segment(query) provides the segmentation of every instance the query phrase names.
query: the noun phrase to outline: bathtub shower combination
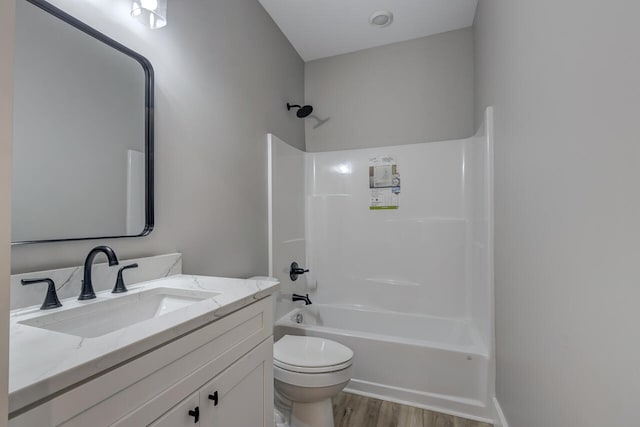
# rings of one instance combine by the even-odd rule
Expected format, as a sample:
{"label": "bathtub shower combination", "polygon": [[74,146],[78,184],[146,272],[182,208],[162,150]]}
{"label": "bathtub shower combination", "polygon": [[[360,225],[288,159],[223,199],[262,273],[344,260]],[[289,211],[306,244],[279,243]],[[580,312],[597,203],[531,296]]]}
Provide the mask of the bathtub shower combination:
{"label": "bathtub shower combination", "polygon": [[[488,381],[487,377],[489,360],[485,345],[471,323],[463,320],[439,318],[394,312],[386,312],[339,305],[315,304],[294,311],[277,322],[276,327],[278,335],[304,335],[326,338],[342,343],[353,350],[353,378],[346,390],[405,403],[417,404],[458,414],[481,416],[477,409],[482,407],[486,396]],[[295,321],[301,313],[301,324]]]}
{"label": "bathtub shower combination", "polygon": [[[376,148],[316,153],[302,153],[270,135],[270,274],[280,278],[282,289],[276,308],[275,339],[287,334],[323,337],[342,343],[353,350],[353,378],[345,390],[352,392],[485,421],[493,419],[492,399],[494,394],[493,281],[492,111],[488,108],[483,128],[469,139]],[[396,160],[402,183],[398,210],[369,211],[368,165],[372,157],[391,156]],[[285,272],[292,260],[304,265],[311,271],[294,283]],[[309,293],[313,304],[301,307],[289,301],[293,292]]]}

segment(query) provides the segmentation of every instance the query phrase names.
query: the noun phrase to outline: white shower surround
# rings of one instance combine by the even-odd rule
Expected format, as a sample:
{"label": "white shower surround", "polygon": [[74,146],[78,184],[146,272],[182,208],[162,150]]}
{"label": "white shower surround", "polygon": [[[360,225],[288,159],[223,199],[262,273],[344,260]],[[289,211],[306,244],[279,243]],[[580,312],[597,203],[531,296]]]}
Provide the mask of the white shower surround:
{"label": "white shower surround", "polygon": [[[489,107],[484,125],[475,136],[467,139],[376,148],[315,153],[303,153],[269,137],[277,148],[271,154],[271,181],[300,186],[302,178],[291,171],[299,169],[300,159],[306,159],[304,237],[297,230],[295,242],[299,254],[306,252],[306,266],[311,270],[302,283],[289,283],[288,292],[310,292],[314,304],[322,305],[330,318],[350,306],[353,320],[346,316],[341,328],[330,328],[333,339],[354,347],[357,352],[366,353],[349,387],[353,391],[478,419],[493,419],[492,397],[494,393],[493,278],[493,184],[492,111]],[[369,211],[368,165],[370,156],[395,156],[402,183],[399,210]],[[464,375],[449,375],[451,386],[448,393],[439,393],[441,381],[401,384],[391,378],[410,378],[405,371],[427,370],[426,378],[436,378],[440,370],[453,372],[459,369],[445,361],[459,360],[463,368],[465,363],[454,354],[472,357],[474,367]],[[300,223],[293,216],[299,215],[301,196],[293,199],[270,197],[273,224]],[[448,324],[465,324],[474,345],[463,350],[444,339],[424,339],[420,336],[426,329],[446,334]],[[282,280],[286,270],[285,259],[278,254],[288,244],[273,231],[270,236],[273,263],[271,273]],[[403,338],[379,332],[381,323],[390,318],[403,332]],[[301,334],[322,334],[317,326],[297,326],[295,332]],[[278,311],[281,315],[292,309],[285,294]],[[379,375],[381,368],[370,362],[380,357],[388,380]],[[469,397],[459,390],[482,390]],[[294,210],[281,208],[291,203],[298,207]],[[419,366],[406,366],[411,359]],[[272,195],[290,192],[273,190]],[[288,314],[278,323],[287,322]]]}

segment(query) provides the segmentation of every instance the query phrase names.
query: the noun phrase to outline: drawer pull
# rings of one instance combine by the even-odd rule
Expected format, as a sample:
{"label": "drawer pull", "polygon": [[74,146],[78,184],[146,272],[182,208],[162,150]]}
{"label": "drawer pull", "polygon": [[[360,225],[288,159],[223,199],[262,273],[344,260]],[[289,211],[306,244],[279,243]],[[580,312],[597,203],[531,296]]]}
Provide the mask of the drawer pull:
{"label": "drawer pull", "polygon": [[214,406],[217,406],[218,404],[218,393],[216,390],[213,394],[209,394],[208,396],[209,400],[213,400],[214,402]]}
{"label": "drawer pull", "polygon": [[194,417],[194,423],[198,423],[199,419],[199,407],[195,407],[195,409],[188,412],[188,415]]}

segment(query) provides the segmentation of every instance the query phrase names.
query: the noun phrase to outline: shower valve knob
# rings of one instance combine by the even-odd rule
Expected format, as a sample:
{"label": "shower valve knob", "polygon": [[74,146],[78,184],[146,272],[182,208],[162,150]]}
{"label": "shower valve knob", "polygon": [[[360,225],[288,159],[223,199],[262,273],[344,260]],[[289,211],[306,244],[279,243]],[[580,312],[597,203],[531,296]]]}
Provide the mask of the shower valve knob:
{"label": "shower valve knob", "polygon": [[299,275],[303,275],[304,273],[309,272],[309,269],[300,268],[297,262],[292,262],[291,266],[290,267],[290,278],[292,281],[296,281]]}

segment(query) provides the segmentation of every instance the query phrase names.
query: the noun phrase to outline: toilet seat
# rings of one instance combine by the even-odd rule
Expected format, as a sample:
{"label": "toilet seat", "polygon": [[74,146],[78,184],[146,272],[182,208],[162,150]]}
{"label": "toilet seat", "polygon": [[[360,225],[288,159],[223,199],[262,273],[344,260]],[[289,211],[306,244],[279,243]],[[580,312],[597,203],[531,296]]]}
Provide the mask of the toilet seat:
{"label": "toilet seat", "polygon": [[326,373],[333,372],[345,369],[352,365],[352,361],[350,360],[341,364],[328,366],[314,367],[308,367],[292,365],[287,364],[280,361],[274,358],[274,366],[293,372],[304,373]]}
{"label": "toilet seat", "polygon": [[353,355],[353,351],[347,347],[339,343],[326,339],[315,337],[285,335],[274,344],[274,365],[282,369],[293,372],[304,373],[327,373],[343,370],[351,366]]}
{"label": "toilet seat", "polygon": [[303,373],[287,370],[274,365],[274,378],[276,383],[280,382],[301,387],[317,388],[330,387],[340,384],[346,384],[352,378],[353,368],[351,363],[347,368],[337,371],[314,373]]}

